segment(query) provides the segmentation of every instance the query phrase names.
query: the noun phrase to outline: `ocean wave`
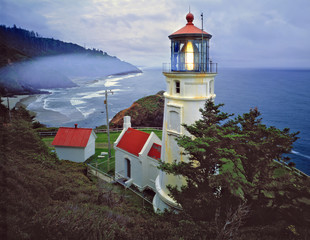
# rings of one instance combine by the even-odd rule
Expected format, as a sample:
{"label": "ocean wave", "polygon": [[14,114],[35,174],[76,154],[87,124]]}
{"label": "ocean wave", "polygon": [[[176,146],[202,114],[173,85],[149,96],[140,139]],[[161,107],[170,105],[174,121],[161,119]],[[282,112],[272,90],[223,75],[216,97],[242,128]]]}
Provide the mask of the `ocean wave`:
{"label": "ocean wave", "polygon": [[310,159],[310,156],[303,154],[300,153],[296,151],[292,150],[291,153],[296,155],[304,157],[308,159]]}
{"label": "ocean wave", "polygon": [[101,91],[93,92],[89,92],[78,94],[76,95],[83,96],[80,98],[85,99],[97,98],[102,97],[103,99],[105,92],[105,90],[99,90]]}
{"label": "ocean wave", "polygon": [[83,115],[85,119],[90,115],[94,113],[96,110],[97,109],[93,108],[89,109],[88,107],[76,107],[77,110]]}
{"label": "ocean wave", "polygon": [[119,86],[119,81],[130,78],[137,77],[143,74],[141,73],[137,73],[135,74],[131,74],[118,76],[112,75],[105,78],[101,78],[97,79],[96,80],[91,82],[88,86],[89,87],[98,87],[102,86],[107,87]]}
{"label": "ocean wave", "polygon": [[86,102],[82,100],[78,99],[74,99],[74,98],[70,100],[71,105],[75,106],[85,104]]}

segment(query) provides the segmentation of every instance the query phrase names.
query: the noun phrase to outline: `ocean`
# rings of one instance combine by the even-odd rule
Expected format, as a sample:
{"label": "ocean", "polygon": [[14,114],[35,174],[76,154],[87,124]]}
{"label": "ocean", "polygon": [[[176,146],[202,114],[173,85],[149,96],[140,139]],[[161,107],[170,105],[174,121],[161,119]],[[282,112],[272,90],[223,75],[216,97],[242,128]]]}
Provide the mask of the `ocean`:
{"label": "ocean", "polygon": [[[226,68],[220,69],[215,79],[215,103],[224,103],[222,110],[236,115],[248,112],[250,108],[257,107],[262,114],[264,124],[282,129],[288,127],[293,132],[300,131],[299,138],[294,144],[294,148],[290,156],[295,163],[297,168],[310,175],[310,126],[309,122],[310,116],[310,70],[261,69],[233,69]],[[37,120],[48,126],[73,126],[74,123],[78,123],[80,127],[95,127],[106,123],[106,117],[104,101],[104,93],[107,88],[113,92],[108,94],[109,120],[118,112],[130,106],[133,102],[142,97],[154,94],[166,88],[165,80],[161,69],[157,68],[142,69],[143,73],[124,75],[117,75],[90,79],[80,78],[71,79],[80,86],[72,88],[48,90],[50,94],[39,95],[35,101],[28,105],[28,109],[37,113]]]}

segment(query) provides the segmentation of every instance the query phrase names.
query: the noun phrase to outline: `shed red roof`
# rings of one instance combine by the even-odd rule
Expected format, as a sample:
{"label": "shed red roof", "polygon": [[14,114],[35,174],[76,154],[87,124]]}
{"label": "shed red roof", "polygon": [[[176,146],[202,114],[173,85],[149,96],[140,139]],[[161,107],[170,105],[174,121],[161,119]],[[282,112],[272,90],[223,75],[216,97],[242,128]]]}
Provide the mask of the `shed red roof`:
{"label": "shed red roof", "polygon": [[150,134],[131,128],[128,128],[119,142],[117,146],[117,147],[122,149],[128,152],[137,156],[139,156],[139,154],[146,142]]}
{"label": "shed red roof", "polygon": [[52,145],[57,146],[76,147],[86,147],[87,144],[90,136],[92,132],[92,128],[76,128],[64,127],[60,127],[52,143]]}
{"label": "shed red roof", "polygon": [[148,154],[148,156],[157,160],[159,160],[161,156],[161,145],[154,143],[153,144]]}

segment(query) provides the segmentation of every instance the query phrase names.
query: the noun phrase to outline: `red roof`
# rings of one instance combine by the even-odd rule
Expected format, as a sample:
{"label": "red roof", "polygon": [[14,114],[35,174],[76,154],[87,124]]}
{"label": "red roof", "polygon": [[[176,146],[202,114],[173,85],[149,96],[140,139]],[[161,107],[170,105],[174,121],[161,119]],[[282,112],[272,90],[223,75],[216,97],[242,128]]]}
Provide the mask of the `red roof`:
{"label": "red roof", "polygon": [[[169,34],[169,38],[174,37],[176,37],[176,35],[191,34],[202,34],[202,30],[195,26],[194,25],[192,22],[193,22],[194,16],[190,13],[188,13],[186,17],[186,18],[188,22],[185,27],[182,28],[175,32],[170,35]],[[206,37],[210,37],[211,39],[211,35],[208,33],[204,31],[203,32],[204,35],[209,35]]]}
{"label": "red roof", "polygon": [[60,127],[52,143],[52,145],[57,146],[76,147],[86,147],[87,144],[90,136],[92,132],[92,128],[76,128],[64,127]]}
{"label": "red roof", "polygon": [[[202,34],[202,33],[201,29],[200,29],[192,24],[187,23],[185,27],[182,28],[170,35],[170,36],[174,35],[185,34]],[[202,32],[205,34],[210,34],[204,31]]]}
{"label": "red roof", "polygon": [[119,142],[117,146],[117,147],[122,149],[128,152],[137,156],[138,156],[146,142],[150,134],[137,130],[136,130],[132,128],[128,128]]}
{"label": "red roof", "polygon": [[148,154],[148,156],[153,158],[157,160],[159,160],[161,156],[161,145],[154,143],[153,144]]}

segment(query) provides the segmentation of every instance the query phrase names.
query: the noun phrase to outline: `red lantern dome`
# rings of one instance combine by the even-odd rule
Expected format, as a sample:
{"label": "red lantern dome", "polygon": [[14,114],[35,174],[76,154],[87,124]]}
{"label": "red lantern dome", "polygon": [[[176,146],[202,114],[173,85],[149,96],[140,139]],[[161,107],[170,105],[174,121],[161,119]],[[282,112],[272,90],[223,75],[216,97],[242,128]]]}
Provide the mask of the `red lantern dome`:
{"label": "red lantern dome", "polygon": [[189,71],[202,72],[209,72],[212,68],[209,57],[209,41],[212,37],[212,35],[200,29],[193,24],[194,16],[190,11],[186,16],[187,23],[184,27],[168,36],[171,41],[171,71],[180,71],[185,72]]}

